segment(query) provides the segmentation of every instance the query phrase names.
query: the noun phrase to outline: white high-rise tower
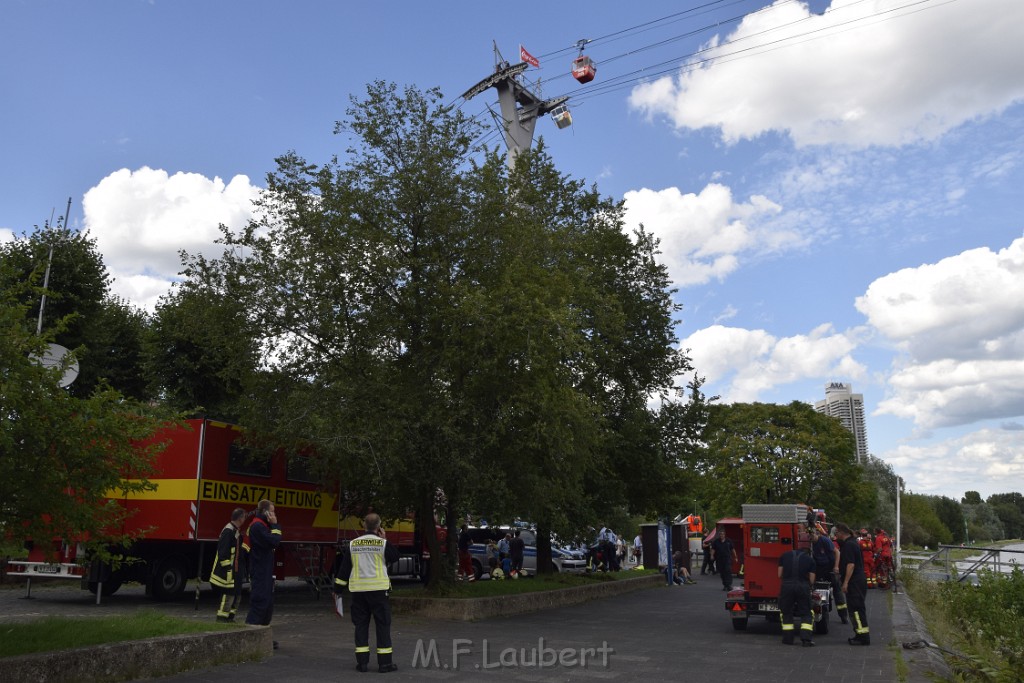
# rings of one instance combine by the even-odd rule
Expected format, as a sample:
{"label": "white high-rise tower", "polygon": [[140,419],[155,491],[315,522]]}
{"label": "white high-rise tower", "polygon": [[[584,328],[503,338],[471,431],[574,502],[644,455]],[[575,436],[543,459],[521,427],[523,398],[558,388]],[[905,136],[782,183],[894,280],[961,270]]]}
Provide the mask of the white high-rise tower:
{"label": "white high-rise tower", "polygon": [[826,385],[825,400],[816,402],[814,406],[816,411],[839,419],[845,428],[852,432],[855,438],[857,459],[858,463],[865,462],[868,454],[864,414],[863,395],[852,393],[852,385],[838,382],[831,382]]}

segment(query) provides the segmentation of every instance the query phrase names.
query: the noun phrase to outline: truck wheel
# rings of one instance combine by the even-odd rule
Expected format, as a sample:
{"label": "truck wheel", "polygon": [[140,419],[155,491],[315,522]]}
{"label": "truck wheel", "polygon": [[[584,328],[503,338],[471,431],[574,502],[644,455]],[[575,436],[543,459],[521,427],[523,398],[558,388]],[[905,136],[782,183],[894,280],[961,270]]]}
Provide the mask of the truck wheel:
{"label": "truck wheel", "polygon": [[476,580],[480,580],[483,573],[482,566],[480,562],[476,559],[472,559],[472,565],[474,576]]}
{"label": "truck wheel", "polygon": [[554,562],[552,560],[551,567],[551,572],[557,575],[560,571],[558,565]]}
{"label": "truck wheel", "polygon": [[[115,594],[122,584],[122,580],[120,578],[112,577],[102,583],[102,596],[106,597]],[[88,590],[94,595],[96,594],[99,587],[99,582],[88,582]]]}
{"label": "truck wheel", "polygon": [[742,618],[736,618],[732,619],[732,625],[735,630],[739,631],[743,631],[747,629],[748,617]]}
{"label": "truck wheel", "polygon": [[814,625],[814,633],[823,635],[829,633],[829,611],[824,609],[821,612],[820,618]]}
{"label": "truck wheel", "polygon": [[158,562],[150,584],[152,594],[158,600],[170,600],[183,593],[187,580],[186,570],[183,559],[172,557],[163,559]]}

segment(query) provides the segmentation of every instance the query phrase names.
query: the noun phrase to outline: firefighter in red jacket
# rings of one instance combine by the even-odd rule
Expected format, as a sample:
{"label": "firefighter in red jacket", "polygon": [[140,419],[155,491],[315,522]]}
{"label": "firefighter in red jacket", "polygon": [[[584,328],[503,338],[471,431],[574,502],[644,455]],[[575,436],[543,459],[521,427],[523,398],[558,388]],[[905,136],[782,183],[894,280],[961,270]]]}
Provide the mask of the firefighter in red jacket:
{"label": "firefighter in red jacket", "polygon": [[[244,508],[236,508],[232,513],[231,520],[223,529],[219,538],[216,554],[210,576],[210,583],[219,599],[216,620],[220,622],[228,622],[234,620],[239,602],[243,577],[241,571],[240,528],[244,522],[246,514]],[[228,597],[233,599],[228,606]]]}
{"label": "firefighter in red jacket", "polygon": [[890,577],[890,573],[893,569],[892,542],[890,538],[884,530],[876,527],[874,541],[874,563],[875,575],[878,586],[884,588],[888,586],[888,581]]}
{"label": "firefighter in red jacket", "polygon": [[335,579],[335,592],[339,594],[346,586],[352,594],[350,612],[355,629],[354,634],[357,671],[367,672],[370,657],[369,638],[369,623],[372,616],[375,623],[378,669],[380,673],[394,672],[398,668],[393,662],[393,655],[390,629],[391,623],[391,611],[388,597],[391,586],[387,565],[400,559],[397,547],[387,542],[379,514],[371,513],[364,518],[363,524],[366,533],[350,542]]}
{"label": "firefighter in red jacket", "polygon": [[868,588],[872,588],[876,586],[874,562],[874,544],[871,536],[867,529],[863,528],[859,531],[858,538],[858,543],[862,553],[863,565]]}

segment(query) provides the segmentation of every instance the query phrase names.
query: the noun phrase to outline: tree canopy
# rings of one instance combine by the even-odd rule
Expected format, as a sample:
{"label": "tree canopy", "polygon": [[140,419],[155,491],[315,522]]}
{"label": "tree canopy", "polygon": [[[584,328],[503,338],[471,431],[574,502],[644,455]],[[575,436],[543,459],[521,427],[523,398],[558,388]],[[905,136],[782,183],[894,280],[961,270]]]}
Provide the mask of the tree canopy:
{"label": "tree canopy", "polygon": [[500,155],[477,148],[478,123],[442,103],[440,92],[371,83],[335,129],[353,142],[344,156],[318,166],[290,153],[279,158],[258,205],[259,217],[239,232],[224,230],[225,253],[218,259],[189,258],[181,296],[203,291],[240,304],[262,356],[243,410],[245,425],[273,434],[280,443],[308,443],[318,452],[323,478],[339,486],[354,510],[369,504],[394,517],[415,508],[427,525],[441,493],[451,512],[525,517],[549,529],[590,522],[603,506],[630,502],[615,485],[637,463],[664,461],[652,398],[666,396],[688,361],[675,347],[673,304],[665,269],[656,262],[657,244],[648,233],[625,234],[622,206],[558,172],[541,143],[509,169]]}
{"label": "tree canopy", "polygon": [[723,514],[739,514],[742,503],[803,503],[824,509],[834,520],[868,520],[874,508],[875,490],[856,461],[854,436],[835,419],[817,412],[808,404],[794,402],[787,405],[738,403],[711,406],[708,433],[707,475],[714,487],[713,509]]}
{"label": "tree canopy", "polygon": [[[139,399],[149,398],[146,374],[143,370],[143,345],[148,323],[144,313],[130,304],[110,294],[111,280],[94,240],[86,234],[59,226],[36,228],[32,233],[0,245],[0,258],[7,266],[0,277],[0,287],[18,291],[28,326],[35,330],[44,296],[43,328],[52,331],[56,342],[75,352],[81,372],[68,390],[73,396],[87,397],[98,387],[105,384],[128,396]],[[46,290],[42,289],[48,263],[50,267]],[[27,283],[34,283],[35,287],[23,287]]]}
{"label": "tree canopy", "polygon": [[0,288],[0,538],[9,544],[31,540],[45,548],[55,537],[99,549],[122,540],[119,523],[124,511],[117,503],[106,498],[113,491],[139,491],[151,487],[145,478],[150,473],[151,451],[135,447],[133,442],[150,437],[163,421],[150,407],[140,404],[101,384],[85,397],[78,398],[58,386],[62,368],[46,368],[36,361],[51,336],[35,334],[26,302],[38,298],[40,289],[19,279],[5,264],[0,265],[0,276],[13,285]]}

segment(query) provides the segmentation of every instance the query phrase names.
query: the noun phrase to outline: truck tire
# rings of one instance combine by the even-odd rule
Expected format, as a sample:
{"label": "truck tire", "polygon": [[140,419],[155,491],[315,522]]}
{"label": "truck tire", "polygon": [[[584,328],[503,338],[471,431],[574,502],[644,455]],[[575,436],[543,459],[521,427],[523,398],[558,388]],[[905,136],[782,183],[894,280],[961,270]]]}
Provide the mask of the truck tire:
{"label": "truck tire", "polygon": [[559,566],[553,561],[552,560],[551,567],[551,572],[555,574],[556,574],[560,573]]}
{"label": "truck tire", "polygon": [[[102,596],[105,597],[115,594],[122,585],[122,579],[112,576],[102,583]],[[91,582],[88,583],[88,590],[94,595],[96,594],[99,587],[99,582]]]}
{"label": "truck tire", "polygon": [[748,622],[747,616],[742,618],[732,618],[732,624],[733,628],[738,631],[742,631],[746,630]]}
{"label": "truck tire", "polygon": [[814,632],[817,634],[824,635],[829,633],[829,610],[823,609],[820,615],[820,619],[814,624]]}
{"label": "truck tire", "polygon": [[170,557],[159,560],[156,564],[156,568],[150,580],[151,593],[158,600],[164,601],[180,596],[184,591],[187,580],[187,573],[183,559],[176,557]]}
{"label": "truck tire", "polygon": [[472,567],[474,574],[475,580],[480,580],[483,573],[482,566],[478,559],[473,558],[472,563]]}

